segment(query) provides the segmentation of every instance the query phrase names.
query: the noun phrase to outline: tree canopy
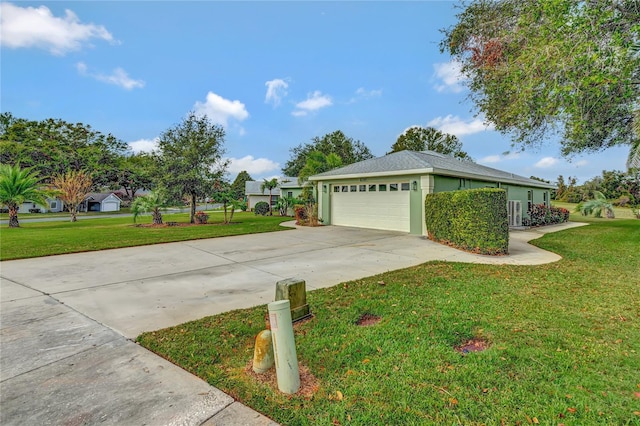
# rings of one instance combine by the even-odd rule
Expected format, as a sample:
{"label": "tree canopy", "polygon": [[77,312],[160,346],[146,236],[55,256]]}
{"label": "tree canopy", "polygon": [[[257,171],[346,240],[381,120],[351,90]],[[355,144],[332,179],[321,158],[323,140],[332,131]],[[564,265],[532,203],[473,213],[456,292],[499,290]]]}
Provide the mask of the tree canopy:
{"label": "tree canopy", "polygon": [[446,134],[432,127],[428,127],[412,126],[399,136],[397,140],[391,147],[390,153],[406,150],[421,151],[429,150],[463,159],[470,159],[470,156],[464,151],[462,151],[462,144],[455,135]]}
{"label": "tree canopy", "polygon": [[72,124],[60,119],[48,119],[40,121],[17,118],[9,113],[2,113],[0,117],[0,161],[4,164],[16,165],[25,168],[33,168],[47,183],[54,176],[63,174],[70,170],[87,170],[91,172],[94,188],[98,189],[103,186],[110,186],[118,181],[119,159],[130,151],[128,145],[111,134],[104,134],[83,123]]}
{"label": "tree canopy", "polygon": [[245,182],[254,180],[251,177],[248,172],[243,170],[237,176],[231,185],[231,191],[233,192],[235,200],[243,199],[245,194]]}
{"label": "tree canopy", "polygon": [[194,112],[190,112],[180,123],[162,133],[158,142],[158,172],[156,176],[158,182],[175,196],[189,196],[191,208],[190,222],[194,223],[196,203],[198,198],[204,198],[212,192],[215,184],[220,181],[228,165],[228,161],[222,160],[225,133],[222,127],[212,123],[208,116],[197,116]]}
{"label": "tree canopy", "polygon": [[320,137],[314,137],[310,143],[302,144],[290,149],[291,155],[285,166],[282,170],[285,176],[298,177],[301,171],[305,166],[309,154],[314,151],[319,151],[327,155],[332,153],[337,155],[341,160],[343,165],[347,165],[374,157],[367,146],[359,141],[346,136],[342,131],[338,130]]}
{"label": "tree canopy", "polygon": [[589,0],[585,1],[563,0],[550,1],[490,0],[473,0],[465,5],[455,25],[445,30],[440,50],[450,53],[461,65],[462,74],[468,78],[469,96],[481,114],[500,131],[513,137],[513,144],[522,148],[542,144],[547,139],[559,137],[562,155],[597,151],[618,145],[631,145],[637,137],[632,130],[634,113],[640,101],[640,56],[634,44],[640,36],[640,2],[632,0],[606,1]]}

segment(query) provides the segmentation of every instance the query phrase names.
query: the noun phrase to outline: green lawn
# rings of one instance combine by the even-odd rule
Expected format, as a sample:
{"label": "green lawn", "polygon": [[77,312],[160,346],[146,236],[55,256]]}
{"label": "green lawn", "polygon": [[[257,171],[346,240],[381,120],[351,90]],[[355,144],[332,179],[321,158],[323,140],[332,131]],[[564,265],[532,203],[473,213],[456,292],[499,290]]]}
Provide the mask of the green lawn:
{"label": "green lawn", "polygon": [[[640,424],[640,220],[591,220],[591,225],[546,235],[533,244],[563,255],[561,262],[539,266],[498,266],[435,262],[346,283],[307,294],[314,318],[295,327],[298,360],[319,380],[313,397],[287,397],[256,381],[245,369],[252,358],[254,337],[264,326],[265,306],[226,313],[139,336],[138,342],[280,423],[291,425],[313,424],[394,425],[448,424],[483,425],[519,424],[610,425]],[[454,348],[473,338],[483,339],[489,346],[485,351],[463,355]],[[367,327],[356,326],[355,321],[365,312],[381,316],[380,323]]]}
{"label": "green lawn", "polygon": [[[576,206],[579,204],[554,201],[551,202],[553,206],[565,208],[569,210],[572,214],[571,220],[580,220],[579,218],[581,217],[580,213],[575,212]],[[631,219],[635,218],[630,207],[614,207],[614,213],[616,218],[621,219]]]}
{"label": "green lawn", "polygon": [[[237,212],[234,216],[232,224],[222,226],[223,213],[215,212],[210,214],[210,224],[186,227],[178,226],[158,228],[135,227],[131,217],[92,219],[84,219],[73,223],[66,221],[31,223],[21,223],[20,228],[9,228],[4,224],[0,231],[0,260],[6,260],[125,247],[226,236],[286,230],[279,224],[292,219],[275,216],[257,216],[252,213]],[[164,222],[189,222],[189,215],[184,214],[163,214]],[[140,224],[151,223],[151,216],[142,216],[136,221]]]}

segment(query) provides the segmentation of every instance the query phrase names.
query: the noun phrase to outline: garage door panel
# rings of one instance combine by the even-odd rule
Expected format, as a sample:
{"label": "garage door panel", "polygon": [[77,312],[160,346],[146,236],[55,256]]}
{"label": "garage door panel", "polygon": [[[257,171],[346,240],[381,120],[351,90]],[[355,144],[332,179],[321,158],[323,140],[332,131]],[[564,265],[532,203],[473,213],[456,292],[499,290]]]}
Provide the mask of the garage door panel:
{"label": "garage door panel", "polygon": [[331,192],[331,202],[332,210],[331,223],[337,225],[409,232],[409,191],[379,192]]}

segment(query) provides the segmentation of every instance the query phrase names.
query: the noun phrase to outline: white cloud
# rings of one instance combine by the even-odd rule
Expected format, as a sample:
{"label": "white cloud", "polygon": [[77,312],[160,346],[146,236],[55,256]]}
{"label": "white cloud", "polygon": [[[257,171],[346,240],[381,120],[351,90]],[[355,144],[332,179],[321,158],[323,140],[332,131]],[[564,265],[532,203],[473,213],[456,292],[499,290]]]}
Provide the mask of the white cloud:
{"label": "white cloud", "polygon": [[481,158],[483,159],[478,160],[478,163],[483,164],[493,163],[497,163],[501,162],[505,160],[512,160],[520,158],[520,153],[515,152],[513,153],[508,153],[497,155],[491,155]]}
{"label": "white cloud", "polygon": [[95,38],[113,42],[113,37],[105,27],[100,25],[81,23],[73,11],[66,9],[64,17],[55,17],[49,8],[45,6],[23,8],[10,3],[0,3],[0,25],[1,29],[0,44],[9,48],[29,48],[34,47],[44,49],[55,55],[63,55],[70,51],[78,50],[91,39]]}
{"label": "white cloud", "polygon": [[323,95],[320,91],[314,91],[313,93],[309,93],[307,99],[303,101],[296,104],[296,110],[292,111],[292,115],[297,116],[302,116],[306,115],[310,112],[313,112],[325,107],[331,106],[333,103],[331,97],[327,95]]}
{"label": "white cloud", "polygon": [[494,125],[485,125],[481,119],[474,119],[465,121],[457,116],[448,115],[444,117],[438,117],[428,122],[427,125],[436,128],[445,133],[453,134],[459,137],[466,135],[473,134],[488,130],[494,130]]}
{"label": "white cloud", "polygon": [[241,158],[234,158],[232,157],[228,159],[230,162],[228,170],[231,174],[236,174],[244,170],[245,170],[250,174],[258,175],[279,169],[280,164],[266,158],[255,158],[250,155],[246,156]]}
{"label": "white cloud", "polygon": [[360,86],[355,92],[355,96],[350,99],[348,103],[354,103],[361,100],[366,100],[382,96],[382,89],[376,89],[368,90]]}
{"label": "white cloud", "polygon": [[576,167],[578,167],[585,166],[589,164],[587,160],[580,160],[574,163]]}
{"label": "white cloud", "polygon": [[134,153],[146,152],[149,153],[157,149],[158,145],[159,138],[155,137],[157,138],[151,139],[142,139],[128,143]]}
{"label": "white cloud", "polygon": [[439,81],[433,87],[439,92],[448,92],[459,93],[465,88],[462,83],[466,80],[461,71],[461,64],[456,61],[452,61],[445,63],[437,63],[433,65],[435,72],[435,76]]}
{"label": "white cloud", "polygon": [[288,92],[287,93],[288,83],[283,79],[275,79],[266,82],[267,90],[265,98],[265,103],[271,103],[274,107],[279,106],[283,97],[287,96]]}
{"label": "white cloud", "polygon": [[86,64],[82,62],[76,63],[76,68],[81,75],[91,77],[99,81],[119,86],[127,90],[131,90],[135,88],[140,88],[144,87],[145,83],[143,80],[135,80],[129,77],[129,76],[125,70],[119,67],[113,70],[112,74],[94,73],[90,73]]}
{"label": "white cloud", "polygon": [[553,166],[558,163],[559,160],[553,157],[544,157],[536,163],[535,162],[534,167],[539,168],[549,168]]}
{"label": "white cloud", "polygon": [[205,102],[196,101],[194,108],[196,115],[207,115],[213,122],[226,127],[230,118],[238,121],[242,121],[249,117],[249,114],[246,109],[244,104],[237,100],[232,101],[224,98],[212,92],[208,92]]}

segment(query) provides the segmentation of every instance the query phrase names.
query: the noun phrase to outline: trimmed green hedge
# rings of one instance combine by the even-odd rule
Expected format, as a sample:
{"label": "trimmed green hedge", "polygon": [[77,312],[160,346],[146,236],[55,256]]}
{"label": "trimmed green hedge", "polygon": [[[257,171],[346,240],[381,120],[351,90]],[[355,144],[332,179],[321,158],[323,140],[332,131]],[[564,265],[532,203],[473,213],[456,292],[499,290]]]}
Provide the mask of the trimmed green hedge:
{"label": "trimmed green hedge", "polygon": [[475,253],[493,255],[502,255],[508,253],[509,232],[506,191],[502,189],[490,188],[474,189],[427,194],[425,201],[425,212],[428,237],[432,240]]}

